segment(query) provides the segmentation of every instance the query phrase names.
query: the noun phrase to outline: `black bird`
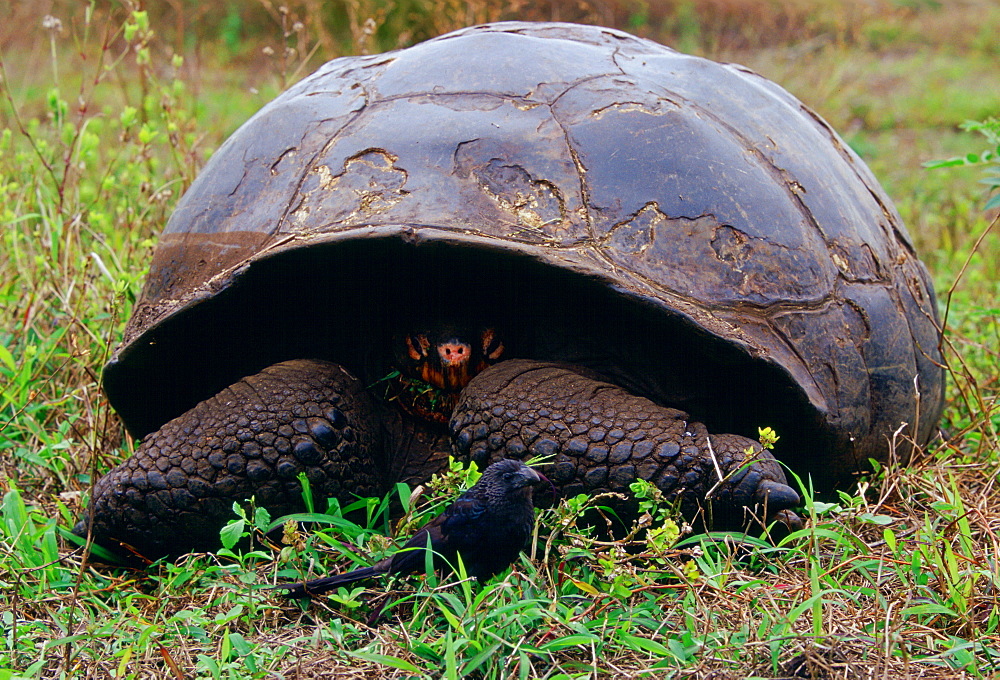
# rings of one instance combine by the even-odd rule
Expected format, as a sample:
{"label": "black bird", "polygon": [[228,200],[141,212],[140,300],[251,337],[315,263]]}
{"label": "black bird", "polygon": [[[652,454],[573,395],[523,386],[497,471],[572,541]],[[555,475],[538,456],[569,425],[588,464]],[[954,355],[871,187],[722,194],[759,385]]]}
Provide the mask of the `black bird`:
{"label": "black bird", "polygon": [[433,551],[435,568],[443,568],[446,561],[456,566],[456,556],[460,554],[468,575],[484,580],[508,567],[524,547],[532,531],[534,516],[532,494],[534,485],[548,479],[518,460],[505,459],[489,466],[477,482],[442,513],[423,527],[396,553],[372,565],[341,574],[317,579],[303,583],[279,585],[288,597],[300,598],[323,594],[341,586],[385,574],[405,574],[425,571],[428,537]]}

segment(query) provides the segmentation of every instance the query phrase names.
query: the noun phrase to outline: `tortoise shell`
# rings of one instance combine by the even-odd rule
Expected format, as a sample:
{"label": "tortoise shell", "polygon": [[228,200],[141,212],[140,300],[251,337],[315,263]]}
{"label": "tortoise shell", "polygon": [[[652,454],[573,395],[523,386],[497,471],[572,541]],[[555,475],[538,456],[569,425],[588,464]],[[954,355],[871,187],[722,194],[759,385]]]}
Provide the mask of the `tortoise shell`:
{"label": "tortoise shell", "polygon": [[475,313],[508,330],[512,355],[586,362],[640,394],[688,410],[712,429],[755,435],[757,425],[773,425],[783,437],[778,457],[825,482],[840,480],[873,458],[886,460],[896,431],[926,443],[943,406],[943,380],[934,292],[898,214],[864,163],[818,115],[778,86],[742,66],[713,63],[616,30],[567,24],[509,22],[467,28],[397,52],[333,60],[265,106],[224,143],[180,201],[160,240],[145,288],[103,378],[107,394],[132,433],[141,436],[237,379],[277,360],[301,357],[330,357],[375,380],[390,353],[385,342],[415,309],[425,316]]}

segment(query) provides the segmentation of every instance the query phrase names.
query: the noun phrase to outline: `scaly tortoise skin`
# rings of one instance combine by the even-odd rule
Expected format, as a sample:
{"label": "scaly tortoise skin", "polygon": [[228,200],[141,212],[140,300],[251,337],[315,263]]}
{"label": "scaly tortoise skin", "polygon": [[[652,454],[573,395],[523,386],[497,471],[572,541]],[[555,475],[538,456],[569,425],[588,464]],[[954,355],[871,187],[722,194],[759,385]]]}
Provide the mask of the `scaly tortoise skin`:
{"label": "scaly tortoise skin", "polygon": [[[760,425],[773,426],[782,437],[775,451],[782,462],[823,489],[846,483],[872,459],[906,461],[907,450],[891,451],[895,432],[923,445],[932,436],[944,399],[934,293],[898,215],[866,166],[823,120],[784,90],[740,66],[715,64],[615,30],[566,24],[510,22],[468,28],[398,52],[333,60],[264,107],[220,148],[182,199],[162,236],[141,298],[104,376],[104,389],[131,434],[145,439],[138,452],[96,485],[91,506],[93,535],[104,544],[127,543],[152,556],[211,546],[223,507],[250,495],[279,512],[299,506],[294,470],[308,473],[316,493],[340,497],[383,492],[396,480],[421,481],[438,469],[449,451],[482,461],[552,452],[554,461],[540,469],[568,492],[625,488],[633,477],[651,478],[692,513],[711,489],[720,525],[766,497],[771,517],[798,501],[768,453],[744,467],[740,461]],[[487,355],[484,328],[503,340],[503,351],[460,394],[448,394],[451,433],[397,407],[389,380],[413,331],[464,328],[451,340]]]}

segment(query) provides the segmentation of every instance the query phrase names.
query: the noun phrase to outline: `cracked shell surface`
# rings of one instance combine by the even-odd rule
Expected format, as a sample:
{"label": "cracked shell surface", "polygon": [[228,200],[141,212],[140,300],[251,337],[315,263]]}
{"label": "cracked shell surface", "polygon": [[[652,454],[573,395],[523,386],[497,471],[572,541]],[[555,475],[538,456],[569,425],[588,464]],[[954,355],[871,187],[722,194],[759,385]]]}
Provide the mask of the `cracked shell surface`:
{"label": "cracked shell surface", "polygon": [[562,24],[509,22],[464,29],[398,52],[333,60],[264,107],[219,149],[177,207],[161,239],[145,289],[107,373],[106,389],[132,431],[155,427],[142,403],[125,403],[143,369],[169,351],[176,318],[238,284],[260,262],[292,251],[378,237],[414,244],[437,242],[517,254],[596,280],[658,313],[681,317],[699,332],[727,341],[747,355],[778,367],[807,401],[826,440],[818,449],[838,472],[855,470],[869,457],[886,459],[891,434],[905,421],[918,443],[929,440],[944,398],[934,294],[897,213],[865,165],[821,118],[778,86],[740,66],[716,64],[615,30]]}

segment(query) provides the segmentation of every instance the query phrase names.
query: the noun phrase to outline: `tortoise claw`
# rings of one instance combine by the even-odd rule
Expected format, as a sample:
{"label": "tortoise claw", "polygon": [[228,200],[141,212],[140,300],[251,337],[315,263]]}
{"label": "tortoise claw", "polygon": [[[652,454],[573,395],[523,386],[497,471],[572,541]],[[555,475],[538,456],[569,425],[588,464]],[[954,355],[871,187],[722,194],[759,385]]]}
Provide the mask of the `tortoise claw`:
{"label": "tortoise claw", "polygon": [[755,494],[755,501],[765,508],[768,524],[776,522],[781,526],[779,533],[790,533],[804,528],[804,521],[790,509],[801,504],[801,499],[798,493],[788,485],[774,480],[766,480],[760,483]]}
{"label": "tortoise claw", "polygon": [[767,506],[769,512],[774,513],[801,505],[801,499],[798,493],[788,485],[772,480],[765,480],[759,484],[754,495],[756,503]]}
{"label": "tortoise claw", "polygon": [[804,520],[791,510],[785,509],[773,514],[769,518],[769,522],[773,522],[778,524],[782,527],[779,531],[779,536],[783,535],[782,529],[787,533],[791,533],[803,529],[805,525]]}

